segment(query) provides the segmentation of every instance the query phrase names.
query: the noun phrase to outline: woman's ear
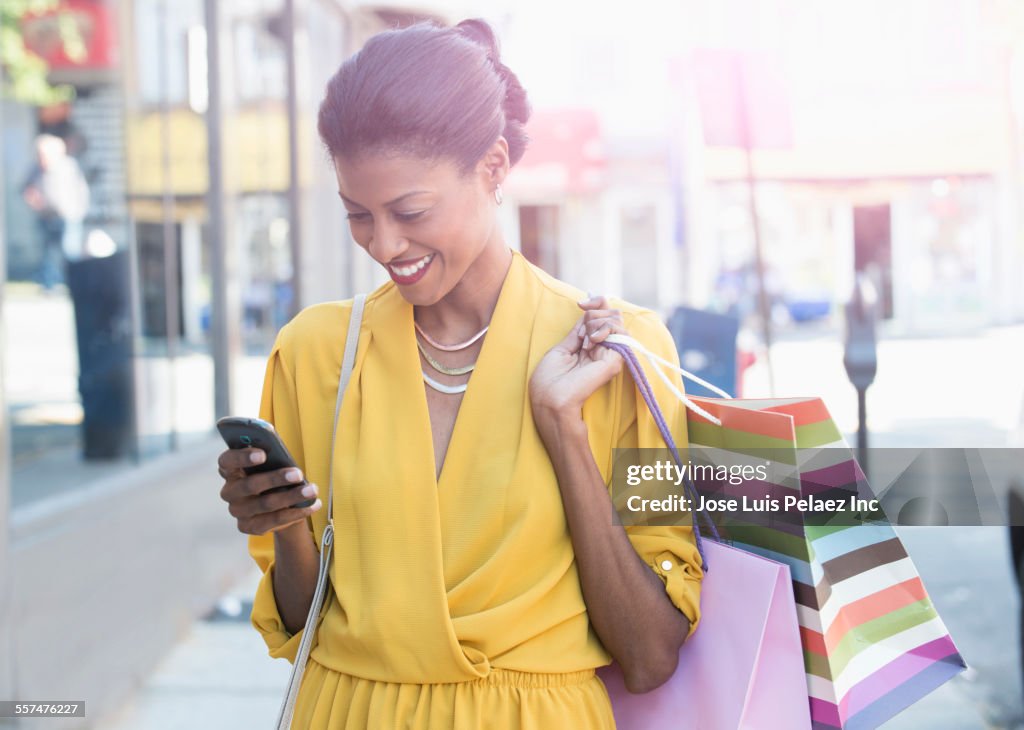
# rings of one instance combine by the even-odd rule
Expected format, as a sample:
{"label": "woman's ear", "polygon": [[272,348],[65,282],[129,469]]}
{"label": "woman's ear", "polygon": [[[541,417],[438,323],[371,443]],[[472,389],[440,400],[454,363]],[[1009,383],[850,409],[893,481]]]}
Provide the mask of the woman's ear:
{"label": "woman's ear", "polygon": [[491,146],[478,163],[477,170],[488,191],[493,191],[496,186],[503,184],[509,172],[511,166],[509,157],[508,144],[505,138],[501,136]]}

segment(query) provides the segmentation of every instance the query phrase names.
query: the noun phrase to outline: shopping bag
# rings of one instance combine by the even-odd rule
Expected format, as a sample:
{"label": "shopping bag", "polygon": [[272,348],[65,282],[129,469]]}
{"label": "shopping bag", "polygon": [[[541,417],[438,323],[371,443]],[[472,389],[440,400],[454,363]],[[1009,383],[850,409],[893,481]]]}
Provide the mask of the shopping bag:
{"label": "shopping bag", "polygon": [[703,579],[700,627],[680,651],[678,668],[668,682],[650,693],[631,695],[625,688],[621,671],[616,663],[597,670],[611,697],[617,727],[623,730],[729,730],[753,728],[784,728],[791,730],[810,728],[802,651],[788,567],[780,563],[707,540],[704,547],[710,569]]}
{"label": "shopping bag", "polygon": [[[632,338],[613,334],[609,343],[630,361],[630,348],[645,355],[652,369],[687,406],[689,462],[717,466],[764,463],[771,479],[695,480],[690,489],[706,496],[754,500],[845,500],[851,508],[844,519],[815,520],[801,509],[731,512],[729,522],[715,527],[735,547],[786,564],[790,569],[802,641],[811,719],[815,728],[874,729],[967,668],[929,598],[922,581],[893,528],[879,511],[872,511],[869,519],[857,520],[855,506],[869,504],[874,494],[820,398],[742,400],[688,397],[666,379],[663,367],[694,377],[648,351]],[[633,375],[640,385],[643,373]]]}
{"label": "shopping bag", "polygon": [[[870,522],[836,518],[824,524],[811,524],[797,513],[742,513],[748,524],[719,526],[734,546],[786,563],[791,571],[803,645],[812,718],[816,728],[875,728],[964,670],[966,665],[934,607],[916,569],[891,524],[883,518]],[[697,491],[717,489],[719,493],[756,499],[768,493],[780,497],[793,490],[801,498],[835,499],[849,506],[854,498],[862,505],[875,496],[821,399],[725,400],[695,397],[691,400],[720,424],[688,409],[689,455],[695,462],[724,463],[736,456],[769,454],[784,466],[773,471],[794,476],[770,485],[755,479],[738,486],[696,484]]]}

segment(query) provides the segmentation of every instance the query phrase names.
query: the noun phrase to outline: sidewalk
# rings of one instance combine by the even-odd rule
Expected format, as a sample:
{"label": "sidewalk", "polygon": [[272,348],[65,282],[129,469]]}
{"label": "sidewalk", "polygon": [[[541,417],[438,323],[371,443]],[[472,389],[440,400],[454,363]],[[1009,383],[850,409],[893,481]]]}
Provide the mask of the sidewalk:
{"label": "sidewalk", "polygon": [[101,730],[259,730],[273,728],[293,665],[286,661],[271,659],[261,638],[249,622],[251,600],[260,574],[254,569],[222,601],[212,616],[193,625],[188,635],[163,661],[132,700],[114,715],[99,719],[95,727]]}
{"label": "sidewalk", "polygon": [[888,730],[983,730],[1024,728],[1021,704],[1021,681],[1017,633],[1019,601],[1011,581],[1007,529],[993,527],[902,527],[898,532],[916,566],[940,615],[968,665],[968,669],[883,726]]}

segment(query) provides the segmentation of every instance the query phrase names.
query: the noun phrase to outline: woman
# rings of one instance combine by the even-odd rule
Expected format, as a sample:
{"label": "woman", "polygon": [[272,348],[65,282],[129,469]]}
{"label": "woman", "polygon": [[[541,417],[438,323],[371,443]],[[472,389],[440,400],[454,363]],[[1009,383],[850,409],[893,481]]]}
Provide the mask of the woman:
{"label": "woman", "polygon": [[[529,107],[517,78],[500,62],[493,32],[483,21],[467,21],[452,29],[423,25],[377,35],[330,80],[318,127],[332,159],[354,239],[393,279],[368,297],[355,368],[342,406],[335,448],[333,588],[296,704],[295,728],[613,728],[608,695],[593,669],[616,659],[631,691],[648,691],[672,676],[680,647],[699,619],[700,563],[689,527],[623,528],[616,523],[608,491],[613,447],[660,447],[660,438],[617,354],[599,345],[612,332],[628,332],[665,357],[676,358],[672,340],[653,312],[592,298],[546,275],[509,248],[496,221],[502,183],[523,152]],[[325,495],[307,510],[288,506],[319,492],[311,484],[264,497],[259,492],[305,479],[326,486],[335,395],[351,301],[310,306],[281,330],[268,364],[260,416],[273,423],[302,469],[244,478],[251,449],[222,453],[223,494],[263,573],[251,618],[274,656],[294,660],[315,583]],[[685,419],[676,400],[658,390],[677,440],[685,441]]]}

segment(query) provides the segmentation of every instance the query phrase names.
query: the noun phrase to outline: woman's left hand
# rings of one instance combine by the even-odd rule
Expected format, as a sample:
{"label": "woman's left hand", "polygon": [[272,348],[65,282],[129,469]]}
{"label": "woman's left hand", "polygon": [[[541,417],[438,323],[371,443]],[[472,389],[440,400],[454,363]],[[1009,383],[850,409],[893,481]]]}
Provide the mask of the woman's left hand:
{"label": "woman's left hand", "polygon": [[611,333],[625,333],[621,312],[610,308],[605,297],[598,296],[579,303],[585,314],[564,339],[549,351],[536,367],[530,381],[530,397],[535,416],[579,416],[584,401],[622,370],[622,358],[618,353],[600,345]]}

